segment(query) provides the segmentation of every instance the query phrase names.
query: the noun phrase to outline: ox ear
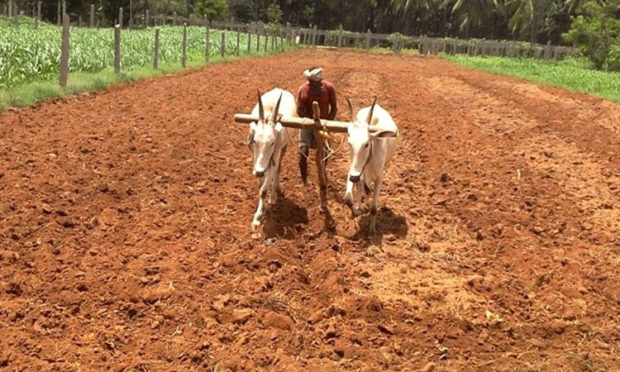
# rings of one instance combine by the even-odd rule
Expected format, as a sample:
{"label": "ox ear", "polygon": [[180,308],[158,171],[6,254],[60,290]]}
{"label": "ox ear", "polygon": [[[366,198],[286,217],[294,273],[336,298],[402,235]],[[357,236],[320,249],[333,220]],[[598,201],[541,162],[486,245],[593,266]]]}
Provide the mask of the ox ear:
{"label": "ox ear", "polygon": [[256,124],[255,122],[251,122],[249,126],[249,130],[247,140],[248,147],[254,143],[254,137],[256,129]]}
{"label": "ox ear", "polygon": [[398,135],[399,134],[395,131],[387,130],[383,130],[370,134],[375,138],[396,138]]}

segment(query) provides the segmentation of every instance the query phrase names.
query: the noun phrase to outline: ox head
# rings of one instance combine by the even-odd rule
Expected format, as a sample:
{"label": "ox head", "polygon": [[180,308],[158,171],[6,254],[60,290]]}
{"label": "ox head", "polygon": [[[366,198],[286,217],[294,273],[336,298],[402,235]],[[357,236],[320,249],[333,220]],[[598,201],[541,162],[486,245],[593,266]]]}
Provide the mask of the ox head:
{"label": "ox head", "polygon": [[348,177],[351,182],[358,182],[366,165],[370,160],[372,148],[371,137],[369,130],[370,123],[372,123],[373,114],[376,103],[376,97],[375,97],[367,117],[363,119],[359,119],[355,113],[351,101],[347,98],[348,105],[351,115],[351,122],[348,127],[348,141],[350,149],[351,164]]}
{"label": "ox head", "polygon": [[258,91],[258,96],[259,118],[258,122],[254,122],[250,123],[250,128],[248,136],[248,145],[253,157],[253,174],[257,177],[263,177],[268,168],[273,164],[273,155],[277,146],[278,134],[282,131],[283,127],[279,122],[280,119],[279,110],[282,94],[280,96],[271,115],[266,118],[260,91]]}
{"label": "ox head", "polygon": [[350,148],[351,164],[348,176],[349,180],[354,183],[359,181],[366,166],[371,159],[373,150],[373,145],[379,140],[386,138],[392,138],[397,136],[397,133],[389,130],[384,130],[371,133],[370,128],[373,124],[373,120],[376,103],[377,98],[375,96],[373,102],[369,109],[367,117],[361,117],[355,114],[351,101],[347,98],[348,105],[352,116],[351,121],[348,127],[348,141]]}

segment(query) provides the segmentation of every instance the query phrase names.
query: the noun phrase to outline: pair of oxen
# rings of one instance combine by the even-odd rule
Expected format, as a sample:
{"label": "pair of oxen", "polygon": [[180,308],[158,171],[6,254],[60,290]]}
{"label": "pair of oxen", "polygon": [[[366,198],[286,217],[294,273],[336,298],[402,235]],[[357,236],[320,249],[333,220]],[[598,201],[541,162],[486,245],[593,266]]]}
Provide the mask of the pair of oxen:
{"label": "pair of oxen", "polygon": [[[344,201],[351,209],[354,217],[362,212],[357,208],[366,192],[372,192],[372,197],[369,202],[369,210],[371,217],[369,233],[376,233],[376,220],[379,197],[385,166],[393,156],[399,143],[399,135],[397,126],[389,113],[374,101],[370,106],[361,109],[355,113],[351,101],[347,98],[349,109],[351,113],[351,121],[347,127],[348,143],[350,148],[351,162],[348,174]],[[297,109],[294,95],[287,91],[277,88],[262,95],[258,92],[258,101],[252,112],[252,116],[259,119],[249,124],[248,144],[253,158],[253,175],[257,177],[259,185],[259,203],[252,222],[252,230],[257,231],[265,217],[265,200],[269,194],[268,204],[275,204],[280,192],[280,173],[282,160],[291,138],[288,128],[281,124],[282,117],[297,117]]]}

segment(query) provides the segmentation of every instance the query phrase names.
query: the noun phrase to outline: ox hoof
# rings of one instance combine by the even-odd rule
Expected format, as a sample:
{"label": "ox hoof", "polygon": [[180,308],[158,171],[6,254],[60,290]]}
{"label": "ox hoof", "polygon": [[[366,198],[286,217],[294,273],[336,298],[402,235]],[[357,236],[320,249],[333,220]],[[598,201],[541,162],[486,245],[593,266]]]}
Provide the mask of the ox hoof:
{"label": "ox hoof", "polygon": [[259,228],[261,224],[261,222],[260,221],[254,220],[252,223],[251,227],[253,232],[256,232]]}

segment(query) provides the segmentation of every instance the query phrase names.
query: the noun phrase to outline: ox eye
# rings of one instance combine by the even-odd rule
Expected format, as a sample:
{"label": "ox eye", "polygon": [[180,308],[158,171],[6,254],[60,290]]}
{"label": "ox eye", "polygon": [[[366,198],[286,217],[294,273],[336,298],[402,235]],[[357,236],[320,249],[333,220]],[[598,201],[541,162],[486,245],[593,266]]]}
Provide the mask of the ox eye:
{"label": "ox eye", "polygon": [[364,146],[364,148],[367,148],[369,145],[369,143],[366,143]]}

